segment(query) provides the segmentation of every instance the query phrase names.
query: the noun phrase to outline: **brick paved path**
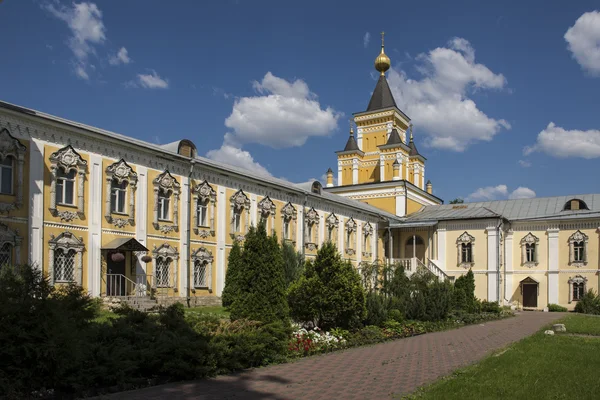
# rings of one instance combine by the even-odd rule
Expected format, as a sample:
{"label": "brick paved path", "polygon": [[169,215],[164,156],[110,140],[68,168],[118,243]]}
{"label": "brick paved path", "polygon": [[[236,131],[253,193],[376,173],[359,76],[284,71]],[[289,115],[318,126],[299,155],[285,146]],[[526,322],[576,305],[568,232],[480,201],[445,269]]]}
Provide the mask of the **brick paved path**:
{"label": "brick paved path", "polygon": [[121,393],[104,398],[113,400],[122,399],[134,400],[173,399],[197,400],[229,399],[387,399],[393,394],[408,394],[424,384],[432,382],[458,368],[476,362],[492,351],[498,349],[532,334],[548,323],[564,315],[560,313],[524,312],[513,318],[469,326],[454,330],[434,333],[303,359],[296,362],[252,370],[237,374],[192,382],[163,385],[140,390]]}

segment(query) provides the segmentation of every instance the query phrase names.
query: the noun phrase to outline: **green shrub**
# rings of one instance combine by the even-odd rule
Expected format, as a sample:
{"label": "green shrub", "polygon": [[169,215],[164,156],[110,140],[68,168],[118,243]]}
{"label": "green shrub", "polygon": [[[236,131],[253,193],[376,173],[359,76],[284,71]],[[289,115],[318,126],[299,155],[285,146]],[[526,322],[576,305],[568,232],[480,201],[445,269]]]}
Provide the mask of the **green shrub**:
{"label": "green shrub", "polygon": [[228,308],[232,320],[247,318],[252,320],[265,322],[288,321],[289,317],[289,311],[286,296],[286,284],[284,274],[283,256],[279,245],[276,236],[268,236],[263,222],[260,222],[257,228],[251,227],[245,238],[244,247],[241,254],[240,263],[235,285],[237,295],[231,297],[231,303]]}
{"label": "green shrub", "polygon": [[367,316],[364,322],[365,325],[371,325],[380,326],[388,319],[387,302],[385,297],[381,294],[373,291],[368,293],[366,297],[366,302]]}
{"label": "green shrub", "polygon": [[228,258],[228,264],[226,274],[225,285],[221,297],[223,306],[227,308],[240,296],[239,292],[241,275],[241,256],[242,250],[239,242],[236,239],[234,242]]}
{"label": "green shrub", "polygon": [[402,312],[398,309],[390,309],[388,313],[388,318],[397,322],[403,322],[404,320],[404,316]]}
{"label": "green shrub", "polygon": [[[462,310],[473,313],[474,312],[479,312],[478,307],[477,299],[475,297],[475,284],[474,275],[471,269],[467,272],[468,273],[457,278],[454,284],[455,292],[458,288],[459,292],[455,295],[454,302],[454,308],[457,309]],[[464,290],[464,304],[462,300],[462,295],[459,290]]]}
{"label": "green shrub", "polygon": [[548,304],[548,308],[549,312],[566,312],[569,310],[565,307],[561,306],[557,304]]}
{"label": "green shrub", "polygon": [[284,266],[284,272],[286,284],[286,289],[296,280],[300,277],[304,268],[304,261],[303,257],[301,253],[295,250],[294,246],[284,241],[281,246]]}
{"label": "green shrub", "polygon": [[414,291],[407,308],[406,317],[409,319],[424,321],[433,321],[446,319],[451,309],[452,301],[452,287],[450,283],[444,282],[440,282],[428,272],[422,274],[414,280],[411,277],[411,281]]}
{"label": "green shrub", "polygon": [[386,336],[381,328],[374,326],[366,326],[356,331],[354,334],[351,335],[348,345],[353,346],[358,346],[368,344],[378,343],[386,340]]}
{"label": "green shrub", "polygon": [[342,260],[337,248],[331,242],[326,242],[319,250],[314,261],[309,261],[302,276],[292,284],[288,292],[288,301],[292,318],[297,321],[303,323],[310,322],[326,331],[336,327],[347,329],[353,329],[359,327],[366,316],[365,297],[365,292],[361,284],[361,279],[359,274],[351,264]]}
{"label": "green shrub", "polygon": [[582,296],[582,297],[577,303],[575,307],[575,312],[580,313],[589,314],[600,315],[600,297],[591,289]]}
{"label": "green shrub", "polygon": [[483,301],[481,303],[481,312],[493,313],[497,313],[498,315],[501,311],[501,308],[497,302],[493,302]]}

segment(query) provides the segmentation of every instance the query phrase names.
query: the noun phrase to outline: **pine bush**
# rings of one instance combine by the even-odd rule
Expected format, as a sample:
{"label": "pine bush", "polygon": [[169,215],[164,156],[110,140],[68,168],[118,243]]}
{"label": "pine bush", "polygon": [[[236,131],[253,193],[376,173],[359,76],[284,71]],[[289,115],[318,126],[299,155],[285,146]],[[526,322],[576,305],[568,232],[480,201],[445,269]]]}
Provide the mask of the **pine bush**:
{"label": "pine bush", "polygon": [[226,274],[225,286],[223,290],[221,299],[223,307],[229,308],[234,301],[234,300],[239,298],[240,277],[241,261],[241,256],[242,248],[237,240],[233,242],[233,246],[229,254],[228,263]]}

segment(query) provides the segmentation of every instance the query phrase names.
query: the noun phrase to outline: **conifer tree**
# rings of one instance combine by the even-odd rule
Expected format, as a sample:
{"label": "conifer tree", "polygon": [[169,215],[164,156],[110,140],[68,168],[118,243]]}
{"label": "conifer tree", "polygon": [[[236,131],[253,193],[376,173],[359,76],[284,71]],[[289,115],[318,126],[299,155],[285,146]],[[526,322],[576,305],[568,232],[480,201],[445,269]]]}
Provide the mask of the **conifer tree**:
{"label": "conifer tree", "polygon": [[229,254],[228,263],[226,274],[225,286],[222,293],[222,305],[225,307],[230,307],[234,300],[239,297],[239,284],[241,253],[242,251],[239,243],[236,239]]}
{"label": "conifer tree", "polygon": [[282,252],[275,235],[271,236],[267,235],[264,223],[260,222],[257,228],[251,227],[245,238],[244,245],[240,260],[239,274],[235,282],[237,295],[233,297],[229,309],[232,320],[243,318],[265,322],[288,321],[289,313],[286,295],[286,287]]}

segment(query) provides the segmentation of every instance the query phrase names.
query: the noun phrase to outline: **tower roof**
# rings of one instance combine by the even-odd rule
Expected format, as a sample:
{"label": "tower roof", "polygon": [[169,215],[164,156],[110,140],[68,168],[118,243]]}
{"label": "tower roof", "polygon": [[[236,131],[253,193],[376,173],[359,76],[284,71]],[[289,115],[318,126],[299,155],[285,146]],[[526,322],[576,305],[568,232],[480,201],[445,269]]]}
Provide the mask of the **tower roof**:
{"label": "tower roof", "polygon": [[397,130],[395,129],[393,129],[386,143],[386,145],[401,144],[402,144],[402,141]]}
{"label": "tower roof", "polygon": [[379,78],[374,91],[372,95],[366,111],[373,111],[386,108],[393,107],[397,107],[397,106],[386,78],[382,73]]}
{"label": "tower roof", "polygon": [[345,147],[343,151],[350,151],[359,150],[358,144],[357,143],[355,139],[353,134],[351,133],[350,137],[349,137]]}
{"label": "tower roof", "polygon": [[410,140],[409,145],[408,145],[410,149],[409,154],[410,157],[420,157],[423,159],[425,159],[418,151],[413,139],[412,127],[412,123],[410,126]]}

